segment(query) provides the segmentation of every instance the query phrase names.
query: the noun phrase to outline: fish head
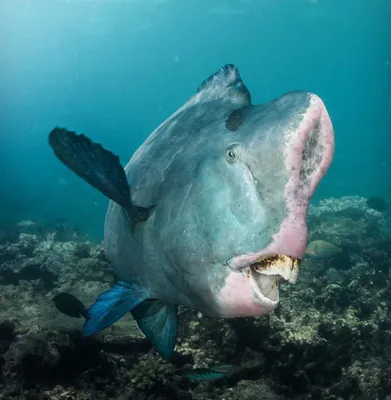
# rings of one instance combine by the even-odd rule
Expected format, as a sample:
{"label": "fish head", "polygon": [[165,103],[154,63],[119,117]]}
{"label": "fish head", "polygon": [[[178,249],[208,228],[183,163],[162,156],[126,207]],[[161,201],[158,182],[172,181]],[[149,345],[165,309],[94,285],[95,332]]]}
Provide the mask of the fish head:
{"label": "fish head", "polygon": [[154,218],[159,226],[166,225],[157,234],[168,259],[175,265],[175,276],[183,276],[180,286],[189,289],[189,303],[199,303],[197,308],[208,314],[228,317],[260,315],[273,310],[279,303],[278,284],[280,280],[295,282],[299,265],[304,255],[307,235],[306,218],[309,201],[316,187],[330,165],[334,149],[333,128],[325,106],[319,96],[306,92],[291,92],[263,105],[253,105],[247,90],[240,78],[236,68],[232,66],[207,80],[197,95],[171,120],[171,132],[189,137],[188,141],[183,141],[166,171],[165,180],[171,184],[164,201],[166,209]]}

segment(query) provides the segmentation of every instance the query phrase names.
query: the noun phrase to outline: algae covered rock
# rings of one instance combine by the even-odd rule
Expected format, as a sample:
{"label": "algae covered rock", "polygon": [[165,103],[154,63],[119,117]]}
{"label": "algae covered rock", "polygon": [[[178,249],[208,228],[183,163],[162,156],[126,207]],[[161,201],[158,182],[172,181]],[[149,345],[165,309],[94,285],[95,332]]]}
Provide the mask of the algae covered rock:
{"label": "algae covered rock", "polygon": [[[165,400],[169,399],[222,400],[256,400],[316,399],[325,400],[388,399],[391,391],[391,237],[384,228],[388,213],[371,209],[364,198],[355,196],[338,199],[328,199],[311,208],[309,215],[309,240],[329,240],[343,249],[339,257],[318,261],[306,258],[303,262],[296,285],[281,284],[279,306],[273,313],[255,318],[217,319],[180,307],[178,339],[173,359],[167,362],[158,357],[129,314],[94,337],[82,337],[83,318],[71,318],[58,312],[52,300],[57,293],[66,292],[73,294],[88,308],[98,295],[109,288],[115,277],[101,245],[89,242],[79,233],[74,235],[69,227],[60,234],[35,225],[27,230],[21,226],[11,240],[0,242],[0,383],[0,399],[71,399]],[[205,368],[220,364],[231,364],[237,372],[217,382],[194,382],[183,377],[184,371],[195,368]]]}
{"label": "algae covered rock", "polygon": [[130,374],[130,380],[134,388],[140,391],[150,391],[156,384],[161,383],[167,377],[171,374],[172,376],[172,366],[162,361],[152,357],[147,357],[141,359],[133,368]]}

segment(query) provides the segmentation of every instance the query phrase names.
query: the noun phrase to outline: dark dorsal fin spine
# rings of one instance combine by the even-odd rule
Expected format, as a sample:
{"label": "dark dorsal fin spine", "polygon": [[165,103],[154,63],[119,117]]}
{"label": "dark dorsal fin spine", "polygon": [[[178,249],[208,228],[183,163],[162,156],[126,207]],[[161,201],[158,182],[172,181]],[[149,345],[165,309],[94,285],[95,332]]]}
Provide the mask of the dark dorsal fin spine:
{"label": "dark dorsal fin spine", "polygon": [[221,94],[230,96],[234,98],[237,97],[244,101],[243,106],[251,103],[251,95],[241,78],[238,70],[236,66],[232,64],[227,64],[212,75],[201,84],[196,93],[209,92],[211,97],[221,97]]}

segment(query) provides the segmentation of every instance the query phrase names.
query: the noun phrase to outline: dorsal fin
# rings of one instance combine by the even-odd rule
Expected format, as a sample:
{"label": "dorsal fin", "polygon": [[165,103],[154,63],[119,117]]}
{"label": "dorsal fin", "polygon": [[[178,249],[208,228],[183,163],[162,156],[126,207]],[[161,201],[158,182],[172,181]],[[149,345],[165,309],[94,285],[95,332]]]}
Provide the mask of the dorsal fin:
{"label": "dorsal fin", "polygon": [[241,78],[238,70],[236,66],[232,64],[228,64],[221,68],[214,74],[204,81],[198,89],[197,93],[202,101],[221,99],[227,99],[239,107],[243,107],[247,105],[251,104],[251,95]]}

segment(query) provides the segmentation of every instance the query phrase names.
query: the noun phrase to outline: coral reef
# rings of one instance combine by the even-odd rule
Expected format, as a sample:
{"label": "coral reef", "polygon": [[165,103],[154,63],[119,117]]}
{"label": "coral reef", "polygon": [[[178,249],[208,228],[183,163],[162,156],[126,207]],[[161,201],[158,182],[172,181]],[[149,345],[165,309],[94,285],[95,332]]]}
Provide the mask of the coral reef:
{"label": "coral reef", "polygon": [[[318,206],[311,206],[308,219],[309,240],[326,239],[344,250],[334,258],[320,261],[304,259],[297,285],[280,285],[281,303],[277,310],[269,315],[253,318],[218,320],[180,307],[180,323],[176,351],[171,362],[162,361],[143,337],[130,314],[94,337],[83,337],[81,333],[83,319],[69,317],[58,312],[52,300],[57,293],[65,291],[75,295],[88,307],[102,291],[109,288],[115,277],[100,245],[92,245],[79,231],[75,232],[64,222],[67,229],[47,228],[25,223],[18,225],[16,230],[5,227],[0,233],[0,388],[0,399],[116,399],[120,400],[133,399],[255,400],[316,399],[328,400],[391,399],[391,234],[385,229],[388,214],[369,207],[365,198],[355,196],[322,200]],[[187,380],[182,374],[186,369],[211,366],[217,364],[231,364],[236,366],[236,372],[222,381],[198,383]]]}

